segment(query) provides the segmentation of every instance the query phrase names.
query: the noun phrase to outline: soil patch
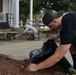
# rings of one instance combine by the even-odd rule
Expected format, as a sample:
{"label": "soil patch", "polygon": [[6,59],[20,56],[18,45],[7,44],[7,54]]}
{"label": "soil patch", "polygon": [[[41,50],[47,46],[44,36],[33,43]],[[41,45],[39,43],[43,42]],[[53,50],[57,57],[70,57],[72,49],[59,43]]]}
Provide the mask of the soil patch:
{"label": "soil patch", "polygon": [[2,54],[0,54],[0,75],[65,75],[65,74],[62,68],[58,65],[53,66],[53,67],[42,70],[35,72],[29,72],[25,69],[30,62],[27,60],[16,60],[9,58],[9,57]]}

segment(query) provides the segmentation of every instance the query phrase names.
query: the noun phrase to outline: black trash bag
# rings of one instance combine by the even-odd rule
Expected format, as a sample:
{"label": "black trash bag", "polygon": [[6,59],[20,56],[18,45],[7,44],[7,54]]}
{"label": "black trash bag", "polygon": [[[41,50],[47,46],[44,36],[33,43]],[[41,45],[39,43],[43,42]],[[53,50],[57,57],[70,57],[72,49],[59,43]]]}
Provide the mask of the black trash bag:
{"label": "black trash bag", "polygon": [[57,44],[53,41],[55,40],[48,39],[47,41],[43,43],[43,45],[40,49],[36,49],[30,52],[29,57],[30,62],[33,63],[37,63],[35,64],[42,62],[43,61],[52,55],[53,55],[57,47]]}
{"label": "black trash bag", "polygon": [[[56,48],[58,47],[54,40],[48,39],[47,41],[43,43],[43,45],[40,49],[36,49],[30,52],[29,57],[30,62],[33,63],[37,64],[43,61],[48,58],[55,53]],[[64,57],[58,62],[59,65],[60,63],[60,66],[64,69],[65,73],[70,67],[72,67],[68,60]]]}

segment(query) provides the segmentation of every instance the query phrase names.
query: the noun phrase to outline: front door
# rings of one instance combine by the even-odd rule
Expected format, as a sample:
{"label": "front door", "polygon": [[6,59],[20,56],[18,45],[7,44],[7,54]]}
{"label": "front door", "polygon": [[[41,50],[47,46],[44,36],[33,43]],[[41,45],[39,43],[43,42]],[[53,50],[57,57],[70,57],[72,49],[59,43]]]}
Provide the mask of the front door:
{"label": "front door", "polygon": [[0,12],[3,12],[3,0],[0,0]]}

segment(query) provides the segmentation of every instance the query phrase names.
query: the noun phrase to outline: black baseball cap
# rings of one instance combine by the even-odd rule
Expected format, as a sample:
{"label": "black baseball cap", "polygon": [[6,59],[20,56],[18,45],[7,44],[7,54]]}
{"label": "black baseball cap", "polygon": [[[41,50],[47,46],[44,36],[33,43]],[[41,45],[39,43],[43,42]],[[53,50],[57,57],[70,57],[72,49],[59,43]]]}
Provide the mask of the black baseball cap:
{"label": "black baseball cap", "polygon": [[47,11],[44,15],[42,19],[44,24],[48,26],[48,24],[52,22],[53,20],[54,19],[59,17],[63,15],[63,11],[56,12],[52,13],[54,12],[52,10],[48,10],[50,11]]}

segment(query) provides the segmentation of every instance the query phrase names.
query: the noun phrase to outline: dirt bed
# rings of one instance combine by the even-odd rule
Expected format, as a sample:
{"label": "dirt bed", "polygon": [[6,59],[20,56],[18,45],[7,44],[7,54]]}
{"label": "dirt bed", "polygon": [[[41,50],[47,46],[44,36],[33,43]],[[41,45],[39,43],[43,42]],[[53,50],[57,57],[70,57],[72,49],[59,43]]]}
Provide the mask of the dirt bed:
{"label": "dirt bed", "polygon": [[29,61],[27,60],[15,60],[8,57],[4,55],[0,54],[0,75],[65,75],[65,74],[62,68],[58,65],[56,65],[50,68],[42,70],[35,72],[28,72],[26,69],[26,68],[29,63]]}

